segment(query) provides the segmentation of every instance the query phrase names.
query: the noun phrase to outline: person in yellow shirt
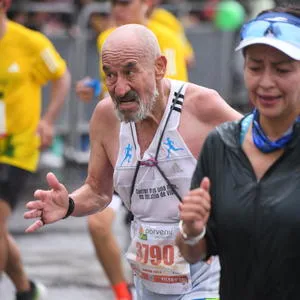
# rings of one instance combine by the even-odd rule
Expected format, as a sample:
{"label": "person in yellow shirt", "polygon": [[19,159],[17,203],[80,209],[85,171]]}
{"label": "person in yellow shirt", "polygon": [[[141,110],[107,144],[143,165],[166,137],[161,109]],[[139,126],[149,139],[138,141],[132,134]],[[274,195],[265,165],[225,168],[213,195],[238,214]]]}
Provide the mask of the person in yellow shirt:
{"label": "person in yellow shirt", "polygon": [[152,0],[152,5],[149,6],[148,14],[151,21],[156,22],[167,27],[175,33],[177,37],[179,37],[184,45],[186,62],[189,67],[194,65],[195,60],[193,47],[192,46],[185,33],[184,27],[180,21],[176,16],[166,9],[159,6],[162,0]]}
{"label": "person in yellow shirt", "polygon": [[[188,74],[185,53],[185,47],[181,39],[175,35],[173,31],[161,24],[148,18],[148,11],[152,4],[152,0],[111,0],[112,7],[111,11],[116,27],[108,29],[99,35],[97,41],[98,50],[100,54],[103,45],[107,37],[119,26],[132,23],[144,25],[154,33],[157,38],[162,54],[165,55],[168,61],[167,68],[167,77],[172,79],[188,81]],[[122,268],[121,252],[112,231],[113,220],[121,201],[118,196],[114,195],[112,204],[100,213],[88,217],[88,225],[95,248],[97,256],[103,267],[108,277],[117,300],[121,299],[125,300],[132,299]],[[82,101],[89,101],[93,98],[95,90],[91,87],[97,82],[87,77],[77,83],[76,90],[77,94]],[[101,81],[104,82],[104,73],[99,63],[99,68]],[[102,85],[102,95],[106,94],[106,87]]]}
{"label": "person in yellow shirt", "polygon": [[[70,87],[70,76],[64,60],[59,55],[50,41],[41,33],[33,31],[7,19],[6,13],[11,0],[0,0],[0,128],[0,275],[5,271],[16,287],[16,300],[36,300],[41,299],[46,289],[41,285],[30,280],[25,272],[17,246],[7,228],[8,219],[17,203],[18,197],[31,173],[37,169],[40,149],[45,148],[51,145],[54,132],[54,122],[63,105],[65,97]],[[45,113],[41,119],[41,98],[42,86],[51,80],[51,98]]]}
{"label": "person in yellow shirt", "polygon": [[[175,39],[173,29],[169,28],[153,19],[148,17],[149,10],[153,6],[154,0],[111,0],[112,6],[112,16],[116,26],[106,30],[99,35],[97,39],[97,45],[99,53],[101,53],[101,49],[104,42],[113,30],[118,26],[132,23],[145,25],[156,35],[162,52],[168,58],[167,77],[173,79],[187,81],[188,79],[188,75],[187,62],[191,60],[191,52],[187,51],[187,47],[180,35],[177,36],[178,32],[174,33],[176,34]],[[91,77],[87,77],[77,83],[76,90],[77,94],[82,101],[90,101],[95,95],[96,97],[105,95],[106,91],[106,87],[102,84],[102,94],[95,92],[95,88],[97,84],[96,80],[91,81]],[[100,67],[100,74],[101,82],[104,82],[104,74]],[[102,66],[100,62],[99,67]]]}

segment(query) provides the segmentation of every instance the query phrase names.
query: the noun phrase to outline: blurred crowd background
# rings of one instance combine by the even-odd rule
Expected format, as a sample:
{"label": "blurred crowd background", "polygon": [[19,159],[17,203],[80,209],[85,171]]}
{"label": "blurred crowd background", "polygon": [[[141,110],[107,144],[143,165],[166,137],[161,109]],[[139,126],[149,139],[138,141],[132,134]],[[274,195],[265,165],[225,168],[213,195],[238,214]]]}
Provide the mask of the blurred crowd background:
{"label": "blurred crowd background", "polygon": [[[45,153],[40,162],[51,161],[51,166],[55,166],[55,158],[57,158],[57,166],[61,166],[63,161],[74,161],[78,163],[84,163],[88,162],[89,152],[88,125],[93,109],[99,100],[95,98],[90,104],[83,103],[77,98],[74,87],[77,81],[88,75],[95,78],[99,77],[99,58],[96,46],[96,38],[103,31],[112,26],[113,22],[110,12],[110,0],[13,0],[12,5],[8,13],[9,18],[32,29],[40,31],[47,35],[52,41],[69,65],[72,77],[73,86],[63,112],[57,124],[57,136],[49,153]],[[243,60],[242,55],[234,52],[240,26],[245,20],[252,17],[263,9],[268,9],[279,3],[285,3],[293,0],[161,0],[160,5],[174,14],[182,23],[195,52],[196,63],[189,71],[189,78],[191,82],[215,89],[233,106],[243,112],[247,112],[250,108],[243,83],[242,68]],[[220,11],[221,4],[228,4],[225,11]],[[236,2],[244,10],[237,9]],[[47,92],[44,98],[47,104]],[[50,153],[52,157],[46,157]]]}
{"label": "blurred crowd background", "polygon": [[[9,13],[9,17],[15,21],[49,35],[75,34],[79,15],[83,11],[85,7],[95,3],[106,3],[106,0],[18,0],[14,0],[12,7]],[[179,17],[185,27],[197,26],[203,22],[211,22],[213,20],[217,5],[223,0],[163,0],[161,4]],[[245,9],[246,15],[250,17],[263,8],[272,6],[281,1],[271,0],[238,0],[237,2],[241,3]],[[110,18],[108,9],[107,13],[93,13],[90,18],[89,22],[90,28],[98,34],[110,26]]]}

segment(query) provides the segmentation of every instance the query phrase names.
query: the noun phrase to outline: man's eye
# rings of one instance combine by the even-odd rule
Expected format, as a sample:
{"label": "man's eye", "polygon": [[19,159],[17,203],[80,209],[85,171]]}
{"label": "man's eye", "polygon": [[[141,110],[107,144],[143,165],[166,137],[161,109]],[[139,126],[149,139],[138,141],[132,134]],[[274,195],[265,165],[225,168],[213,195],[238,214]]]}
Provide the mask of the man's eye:
{"label": "man's eye", "polygon": [[105,77],[109,78],[113,78],[115,76],[111,73],[109,73],[105,75],[107,76]]}
{"label": "man's eye", "polygon": [[258,71],[260,68],[261,67],[255,66],[249,66],[248,68],[252,71]]}
{"label": "man's eye", "polygon": [[277,69],[277,72],[281,74],[284,74],[289,72],[289,70],[285,69]]}

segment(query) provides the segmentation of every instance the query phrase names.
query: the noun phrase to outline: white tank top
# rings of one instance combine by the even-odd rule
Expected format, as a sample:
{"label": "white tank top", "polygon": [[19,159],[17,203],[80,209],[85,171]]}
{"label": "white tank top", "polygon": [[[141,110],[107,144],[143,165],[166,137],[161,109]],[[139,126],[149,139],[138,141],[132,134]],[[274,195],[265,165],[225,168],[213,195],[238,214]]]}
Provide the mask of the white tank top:
{"label": "white tank top", "polygon": [[[135,125],[133,122],[127,123],[121,123],[119,139],[119,151],[114,173],[114,187],[129,210],[133,211],[134,219],[131,226],[131,236],[132,240],[128,250],[126,256],[136,276],[136,283],[143,291],[142,299],[163,299],[167,295],[174,295],[167,299],[179,299],[178,295],[184,294],[183,299],[208,298],[218,297],[220,267],[218,259],[214,257],[209,264],[201,262],[191,265],[184,261],[180,261],[181,257],[173,247],[178,230],[179,214],[178,203],[189,191],[191,179],[196,165],[196,160],[184,142],[178,131],[185,92],[188,84],[170,79],[171,85],[170,93],[164,114],[156,133],[149,147],[141,158]],[[187,279],[173,284],[159,283],[152,281],[152,272],[156,272],[155,266],[151,265],[141,250],[153,246],[157,249],[174,249],[176,261],[174,265],[175,270],[181,266],[183,270],[178,279],[172,269],[164,268],[159,264],[158,271],[163,273],[162,278],[170,278],[176,281],[181,277]],[[147,260],[149,264],[141,264],[136,261]],[[173,242],[166,240],[172,236]],[[136,249],[138,245],[142,245],[141,249]],[[171,243],[165,246],[164,243]]]}
{"label": "white tank top", "polygon": [[[162,119],[154,137],[149,147],[141,158],[140,149],[137,138],[136,128],[134,122],[126,123],[122,122],[120,127],[119,152],[114,174],[114,185],[116,190],[125,204],[133,213],[136,218],[142,221],[149,222],[177,222],[179,217],[178,207],[179,201],[178,197],[182,198],[188,191],[190,187],[191,178],[196,165],[196,160],[184,142],[177,129],[179,125],[184,97],[187,84],[179,81],[172,80],[170,93],[165,111]],[[174,186],[177,196],[176,196],[170,186]],[[136,176],[137,164],[140,164]],[[157,160],[157,166],[154,165]],[[180,95],[176,95],[180,91]],[[165,176],[169,182],[163,177]]]}

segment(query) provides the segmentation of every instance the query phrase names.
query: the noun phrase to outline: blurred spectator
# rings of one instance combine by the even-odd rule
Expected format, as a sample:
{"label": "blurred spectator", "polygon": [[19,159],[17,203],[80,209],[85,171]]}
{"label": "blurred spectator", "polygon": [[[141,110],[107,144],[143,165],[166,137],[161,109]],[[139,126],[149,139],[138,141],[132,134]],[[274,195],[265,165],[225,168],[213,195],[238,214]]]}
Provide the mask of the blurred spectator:
{"label": "blurred spectator", "polygon": [[[54,4],[68,4],[73,5],[75,1],[71,0],[30,0],[32,1],[14,1],[13,9],[9,12],[8,17],[13,20],[32,29],[40,31],[48,35],[64,35],[68,33],[74,22],[75,15],[70,10],[70,13],[48,12],[48,8],[52,9]],[[32,4],[41,5],[39,12],[38,6],[33,6],[35,11],[28,11],[29,2]]]}
{"label": "blurred spectator", "polygon": [[28,13],[23,11],[18,11],[14,12],[8,13],[8,18],[20,24],[27,26],[28,22]]}
{"label": "blurred spectator", "polygon": [[[40,31],[50,36],[53,35],[65,35],[71,27],[73,22],[74,15],[69,14],[65,13],[51,13],[43,11],[38,12],[30,14],[28,26],[32,28]],[[73,5],[75,1],[71,0],[33,0],[35,2],[54,5],[59,3],[63,3]]]}
{"label": "blurred spectator", "polygon": [[[109,11],[105,12],[95,12],[91,14],[89,22],[89,27],[94,31],[95,35],[96,36],[97,36],[102,32],[109,28],[114,26],[111,16]],[[104,0],[75,0],[75,4],[78,12],[82,11],[85,7],[86,6],[93,3],[102,2],[108,2]]]}
{"label": "blurred spectator", "polygon": [[198,24],[204,22],[209,22],[213,21],[215,14],[217,5],[222,0],[190,0],[191,7],[187,14],[184,16],[182,16],[182,21],[185,27],[192,27],[196,25],[200,25]]}
{"label": "blurred spectator", "polygon": [[183,25],[180,21],[176,16],[166,9],[160,7],[162,0],[152,0],[152,5],[150,5],[147,13],[150,20],[158,23],[168,28],[175,33],[177,37],[179,37],[184,45],[186,61],[189,68],[195,65],[194,51],[191,44],[187,38],[185,32]]}
{"label": "blurred spectator", "polygon": [[[250,9],[251,9],[249,13],[249,18],[253,18],[254,17],[261,11],[272,8],[275,6],[275,2],[272,0],[254,0],[251,2],[251,6]],[[240,2],[244,2],[246,1],[242,1]]]}
{"label": "blurred spectator", "polygon": [[104,13],[93,13],[90,18],[89,23],[90,26],[94,31],[97,36],[104,31],[114,26],[114,23],[112,18],[110,14]]}
{"label": "blurred spectator", "polygon": [[89,4],[95,2],[94,0],[74,0],[74,4],[76,5],[78,10],[81,10],[84,6]]}

